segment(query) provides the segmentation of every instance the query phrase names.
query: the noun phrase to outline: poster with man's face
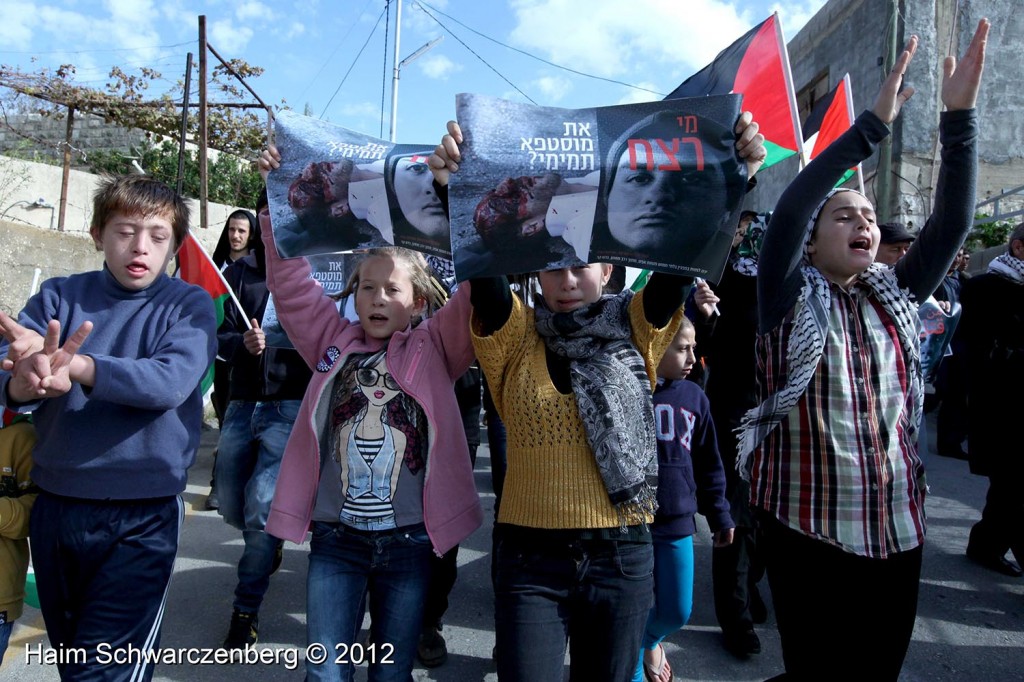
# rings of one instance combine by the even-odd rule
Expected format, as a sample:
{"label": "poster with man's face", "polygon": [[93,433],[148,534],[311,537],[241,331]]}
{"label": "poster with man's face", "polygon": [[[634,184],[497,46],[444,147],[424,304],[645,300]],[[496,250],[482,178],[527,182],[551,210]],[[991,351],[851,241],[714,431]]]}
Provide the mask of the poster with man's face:
{"label": "poster with man's face", "polygon": [[746,170],[735,151],[734,125],[739,116],[740,96],[730,95],[578,110],[531,106],[478,95],[459,95],[456,112],[464,135],[460,171],[452,176],[450,194],[454,259],[459,279],[560,268],[584,262],[607,262],[718,280],[727,258],[746,185]]}
{"label": "poster with man's face", "polygon": [[271,215],[278,252],[284,258],[350,251],[393,245],[401,246],[450,259],[451,247],[447,215],[432,185],[432,175],[425,161],[433,149],[432,145],[398,145],[285,110],[275,119],[276,144],[282,156],[281,167],[270,173],[267,184]]}

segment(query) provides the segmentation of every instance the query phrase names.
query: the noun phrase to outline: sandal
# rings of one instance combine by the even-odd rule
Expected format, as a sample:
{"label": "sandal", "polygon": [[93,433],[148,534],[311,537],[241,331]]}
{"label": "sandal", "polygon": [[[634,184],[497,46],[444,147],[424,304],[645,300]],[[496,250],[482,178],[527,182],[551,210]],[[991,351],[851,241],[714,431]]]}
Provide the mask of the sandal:
{"label": "sandal", "polygon": [[670,682],[673,680],[671,667],[667,659],[666,653],[661,643],[659,643],[656,648],[661,654],[659,665],[651,665],[645,662],[643,664],[643,670],[646,682]]}

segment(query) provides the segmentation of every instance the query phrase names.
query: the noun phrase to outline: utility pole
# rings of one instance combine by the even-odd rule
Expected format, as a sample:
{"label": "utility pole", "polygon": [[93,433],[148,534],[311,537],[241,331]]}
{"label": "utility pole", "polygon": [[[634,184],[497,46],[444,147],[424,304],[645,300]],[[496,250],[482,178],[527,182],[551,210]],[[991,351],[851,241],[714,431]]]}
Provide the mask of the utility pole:
{"label": "utility pole", "polygon": [[200,184],[199,191],[200,215],[200,227],[204,229],[208,228],[208,165],[207,93],[207,46],[206,19],[205,15],[199,15],[199,21],[199,163]]}
{"label": "utility pole", "polygon": [[70,176],[71,158],[75,108],[69,105],[68,111],[65,142],[63,152],[62,179],[59,203],[59,210],[57,230],[61,232],[64,232],[67,206],[68,187]]}
{"label": "utility pole", "polygon": [[[892,220],[893,210],[893,139],[895,135],[896,121],[891,124],[894,133],[886,137],[879,146],[879,159],[876,172],[875,193],[875,199],[876,209],[880,222]],[[883,75],[887,76],[891,72],[897,57],[899,48],[897,31],[899,26],[898,0],[892,0],[885,58]]]}
{"label": "utility pole", "polygon": [[177,194],[181,195],[183,191],[187,128],[190,93],[191,72],[193,55],[190,51],[187,55],[184,85],[184,93],[182,103],[182,120],[180,138],[176,190]]}
{"label": "utility pole", "polygon": [[393,58],[393,80],[391,110],[390,133],[389,138],[391,142],[396,142],[397,113],[398,97],[398,87],[401,67],[399,59],[399,51],[401,27],[401,0],[396,0],[396,15],[395,34]]}

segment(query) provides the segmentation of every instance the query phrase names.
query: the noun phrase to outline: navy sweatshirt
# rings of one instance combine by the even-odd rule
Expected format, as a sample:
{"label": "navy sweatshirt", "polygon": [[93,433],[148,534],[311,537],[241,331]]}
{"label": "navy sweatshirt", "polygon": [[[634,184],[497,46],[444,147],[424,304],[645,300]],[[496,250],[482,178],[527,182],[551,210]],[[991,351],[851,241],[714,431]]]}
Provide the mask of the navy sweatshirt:
{"label": "navy sweatshirt", "polygon": [[[214,360],[216,349],[216,321],[212,300],[201,288],[163,275],[143,291],[128,291],[105,269],[46,281],[19,316],[19,323],[44,335],[49,319],[61,321],[61,342],[88,319],[95,327],[79,351],[95,361],[95,386],[88,388],[77,383],[63,396],[22,404],[11,403],[6,391],[11,374],[0,371],[0,401],[19,412],[33,411],[38,436],[31,478],[43,491],[66,496],[91,499],[141,499],[176,495],[185,489],[187,468],[193,463],[199,444],[202,415],[201,379]],[[0,342],[0,356],[6,355],[7,342]]]}
{"label": "navy sweatshirt", "polygon": [[725,493],[726,479],[718,448],[714,423],[711,417],[708,398],[696,383],[685,380],[674,381],[660,379],[653,395],[659,466],[657,498],[658,508],[652,530],[654,536],[679,538],[692,535],[695,531],[694,514],[699,512],[706,518],[712,531],[734,527]]}

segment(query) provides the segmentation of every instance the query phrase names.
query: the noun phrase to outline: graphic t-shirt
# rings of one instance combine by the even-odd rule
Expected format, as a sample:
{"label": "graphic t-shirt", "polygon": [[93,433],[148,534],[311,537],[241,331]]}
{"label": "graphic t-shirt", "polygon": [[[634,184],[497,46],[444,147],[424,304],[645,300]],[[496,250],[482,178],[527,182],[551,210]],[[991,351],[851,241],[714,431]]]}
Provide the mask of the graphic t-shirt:
{"label": "graphic t-shirt", "polygon": [[423,523],[423,491],[427,446],[427,421],[421,406],[403,392],[386,368],[385,351],[374,354],[350,356],[339,372],[330,393],[327,439],[313,519],[318,521],[337,522],[362,530],[385,530]]}

